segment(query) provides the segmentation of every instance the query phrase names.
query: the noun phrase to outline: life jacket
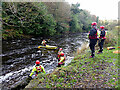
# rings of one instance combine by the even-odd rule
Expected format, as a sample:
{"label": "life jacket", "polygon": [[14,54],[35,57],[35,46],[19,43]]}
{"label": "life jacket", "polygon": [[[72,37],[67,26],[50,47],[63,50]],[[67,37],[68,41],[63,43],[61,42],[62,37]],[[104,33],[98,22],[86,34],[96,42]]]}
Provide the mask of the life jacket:
{"label": "life jacket", "polygon": [[89,33],[89,39],[97,39],[97,29],[94,29],[94,28],[90,30]]}
{"label": "life jacket", "polygon": [[62,52],[63,54],[63,51],[58,51],[59,56]]}
{"label": "life jacket", "polygon": [[45,47],[46,44],[46,41],[42,41],[42,43]]}
{"label": "life jacket", "polygon": [[61,65],[65,63],[65,61],[66,57],[64,55],[64,60],[63,61],[58,63],[58,65]]}
{"label": "life jacket", "polygon": [[58,51],[58,58],[62,57],[61,56],[60,54],[64,52],[62,51]]}
{"label": "life jacket", "polygon": [[36,72],[37,74],[43,72],[43,69],[42,71],[41,66],[36,66],[37,71]]}
{"label": "life jacket", "polygon": [[[63,63],[65,61],[66,57],[64,55],[64,58]],[[57,59],[60,61],[61,58]]]}
{"label": "life jacket", "polygon": [[64,60],[65,62],[66,58],[64,55]]}
{"label": "life jacket", "polygon": [[100,37],[98,38],[106,39],[105,34],[106,36],[106,34],[105,30],[101,30],[100,35]]}

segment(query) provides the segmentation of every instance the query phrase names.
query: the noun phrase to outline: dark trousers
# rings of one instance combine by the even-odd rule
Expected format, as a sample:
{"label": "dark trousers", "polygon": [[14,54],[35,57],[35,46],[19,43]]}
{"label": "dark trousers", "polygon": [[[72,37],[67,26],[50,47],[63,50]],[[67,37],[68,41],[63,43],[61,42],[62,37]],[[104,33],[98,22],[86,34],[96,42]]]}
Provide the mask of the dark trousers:
{"label": "dark trousers", "polygon": [[90,43],[89,46],[91,50],[91,56],[94,56],[95,54],[95,46],[97,42],[97,39],[90,39]]}
{"label": "dark trousers", "polygon": [[103,46],[105,39],[99,39],[98,45],[100,49],[99,52],[102,52],[103,50]]}

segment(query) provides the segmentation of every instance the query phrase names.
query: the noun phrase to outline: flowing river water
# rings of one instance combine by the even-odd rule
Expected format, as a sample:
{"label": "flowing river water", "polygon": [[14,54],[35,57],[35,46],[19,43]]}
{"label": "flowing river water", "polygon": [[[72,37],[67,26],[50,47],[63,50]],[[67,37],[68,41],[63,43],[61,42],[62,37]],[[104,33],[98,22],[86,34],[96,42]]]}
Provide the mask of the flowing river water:
{"label": "flowing river water", "polygon": [[[17,40],[3,41],[2,44],[2,74],[0,77],[0,83],[2,83],[3,90],[4,89],[10,89],[14,87],[23,80],[29,75],[34,65],[36,60],[40,60],[40,63],[44,66],[46,73],[51,73],[57,66],[57,51],[59,50],[53,50],[41,49],[37,49],[37,48],[41,43],[43,39],[42,36],[41,38],[37,38],[25,39]],[[56,38],[44,39],[48,41],[48,43],[46,44],[56,46],[59,48],[63,48],[63,52],[65,53],[66,59],[65,65],[66,65],[71,62],[71,61],[74,57],[74,52],[76,52],[77,48],[80,48],[83,43],[88,41],[87,38],[87,33],[83,33],[76,35],[71,35],[63,37]]]}

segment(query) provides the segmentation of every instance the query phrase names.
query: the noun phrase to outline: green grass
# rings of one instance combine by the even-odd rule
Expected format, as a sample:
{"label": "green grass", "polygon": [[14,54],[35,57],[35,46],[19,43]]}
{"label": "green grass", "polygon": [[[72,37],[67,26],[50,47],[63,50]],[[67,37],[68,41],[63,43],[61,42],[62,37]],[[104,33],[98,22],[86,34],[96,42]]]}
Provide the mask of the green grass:
{"label": "green grass", "polygon": [[[104,47],[104,52],[101,54],[97,54],[96,53],[95,58],[89,58],[90,54],[90,52],[88,52],[82,55],[76,56],[71,62],[68,66],[64,66],[57,68],[56,69],[53,73],[45,75],[38,75],[38,77],[31,81],[31,83],[26,87],[33,88],[39,88],[39,86],[43,87],[44,88],[52,88],[61,87],[70,88],[74,87],[85,88],[85,87],[90,88],[95,88],[93,87],[100,88],[117,88],[118,86],[118,71],[117,73],[118,65],[118,54],[114,54],[113,52],[114,50],[108,50],[105,48]],[[116,48],[115,50],[117,50],[117,46],[114,47]],[[35,83],[34,85],[32,84]]]}

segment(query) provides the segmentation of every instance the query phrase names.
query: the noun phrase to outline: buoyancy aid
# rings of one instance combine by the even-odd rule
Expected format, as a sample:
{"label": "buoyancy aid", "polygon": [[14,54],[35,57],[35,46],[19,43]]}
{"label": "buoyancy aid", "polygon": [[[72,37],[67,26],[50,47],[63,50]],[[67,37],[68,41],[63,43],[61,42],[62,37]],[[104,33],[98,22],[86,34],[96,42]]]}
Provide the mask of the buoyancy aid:
{"label": "buoyancy aid", "polygon": [[37,74],[41,72],[43,72],[43,69],[42,71],[41,66],[36,66],[37,72],[36,70]]}
{"label": "buoyancy aid", "polygon": [[65,57],[60,57],[59,60],[58,64],[61,64],[65,62],[66,57],[64,56]]}
{"label": "buoyancy aid", "polygon": [[42,41],[42,43],[45,47],[46,44],[46,41]]}
{"label": "buoyancy aid", "polygon": [[40,72],[45,73],[46,73],[43,66],[41,65],[39,66],[35,66],[29,76],[31,76],[35,73],[33,72],[36,72],[36,77],[37,75],[37,74],[42,73]]}
{"label": "buoyancy aid", "polygon": [[58,51],[58,59],[59,59],[61,55],[60,54],[64,52],[62,51]]}
{"label": "buoyancy aid", "polygon": [[[89,39],[97,39],[98,37],[97,38],[98,34],[98,30],[93,28],[94,29],[92,29],[89,31]],[[93,34],[94,35],[90,35],[92,32]]]}
{"label": "buoyancy aid", "polygon": [[[101,30],[99,36],[100,39],[106,39],[106,32],[105,30]],[[105,34],[105,35],[101,35],[102,33],[103,31]]]}

